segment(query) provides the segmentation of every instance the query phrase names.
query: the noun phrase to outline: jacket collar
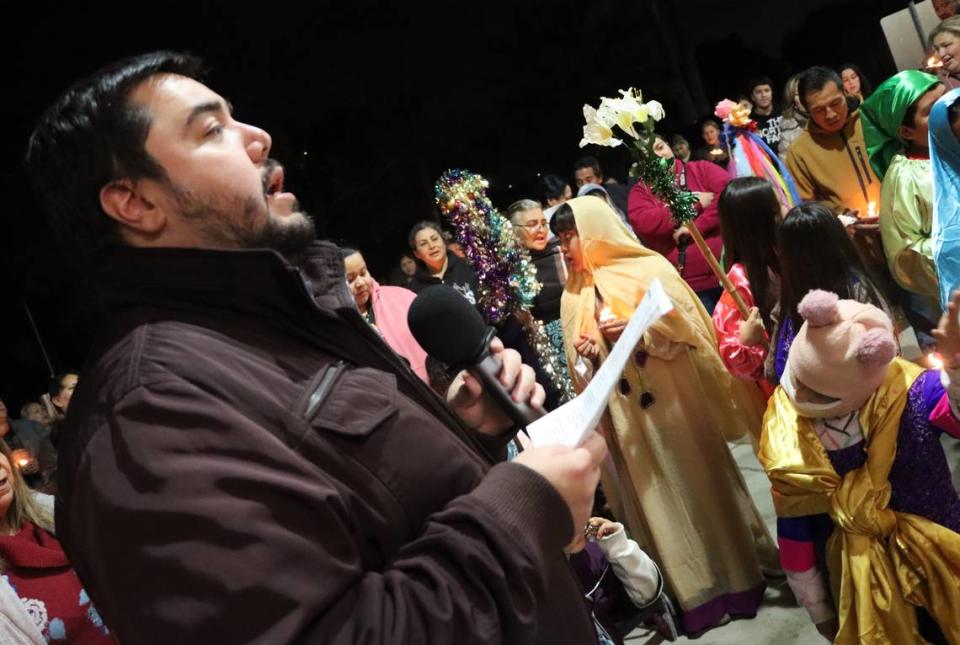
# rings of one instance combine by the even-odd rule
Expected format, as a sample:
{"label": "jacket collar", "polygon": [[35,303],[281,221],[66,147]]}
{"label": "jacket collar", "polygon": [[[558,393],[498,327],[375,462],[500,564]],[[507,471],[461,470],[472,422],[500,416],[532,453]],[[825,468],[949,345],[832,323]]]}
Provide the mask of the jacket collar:
{"label": "jacket collar", "polygon": [[351,306],[352,299],[346,286],[339,252],[333,244],[318,241],[304,255],[298,270],[275,251],[265,249],[227,250],[180,248],[145,248],[115,247],[106,252],[97,269],[97,281],[104,304],[108,310],[140,305],[178,309],[198,307],[248,310],[252,313],[287,308],[291,302],[307,303],[312,298],[321,309],[331,311]]}
{"label": "jacket collar", "polygon": [[221,319],[236,315],[260,320],[267,319],[287,337],[297,338],[315,348],[353,363],[381,369],[398,375],[398,388],[429,411],[451,429],[485,461],[491,462],[478,439],[382,340],[360,315],[345,280],[342,261],[338,248],[331,243],[317,242],[308,249],[295,267],[273,250],[231,250],[115,247],[104,254],[97,273],[100,295],[109,313],[144,307],[196,317]]}

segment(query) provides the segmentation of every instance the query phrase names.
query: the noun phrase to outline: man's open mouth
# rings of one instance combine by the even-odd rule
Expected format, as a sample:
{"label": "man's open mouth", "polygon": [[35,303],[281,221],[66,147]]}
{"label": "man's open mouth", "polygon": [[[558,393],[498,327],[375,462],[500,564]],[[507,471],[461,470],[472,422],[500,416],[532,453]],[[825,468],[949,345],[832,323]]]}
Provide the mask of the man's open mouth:
{"label": "man's open mouth", "polygon": [[266,174],[264,180],[264,194],[269,197],[282,191],[284,184],[284,171],[282,167],[277,164],[272,167]]}

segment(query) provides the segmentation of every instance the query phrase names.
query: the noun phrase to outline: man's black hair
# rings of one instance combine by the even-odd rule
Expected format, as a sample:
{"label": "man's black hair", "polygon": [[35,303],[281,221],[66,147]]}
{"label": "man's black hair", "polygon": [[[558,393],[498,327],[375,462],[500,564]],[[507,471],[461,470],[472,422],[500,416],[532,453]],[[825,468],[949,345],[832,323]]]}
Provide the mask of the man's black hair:
{"label": "man's black hair", "polygon": [[593,156],[588,155],[579,158],[575,163],[574,168],[574,172],[584,168],[591,168],[597,177],[602,180],[604,176],[603,172],[598,159]]}
{"label": "man's black hair", "polygon": [[201,61],[189,54],[161,51],[128,58],[105,67],[70,87],[44,112],[30,137],[26,155],[26,165],[37,199],[49,217],[54,232],[61,242],[80,252],[91,255],[107,246],[122,243],[119,225],[102,211],[99,197],[102,187],[115,179],[166,179],[165,170],[145,151],[145,143],[151,126],[151,115],[146,108],[129,103],[130,94],[145,80],[155,75],[172,74],[195,78],[200,76]]}
{"label": "man's black hair", "polygon": [[825,88],[829,82],[833,82],[842,91],[843,86],[841,77],[835,70],[821,66],[815,66],[809,68],[800,74],[798,81],[798,96],[805,109],[809,112],[809,106],[806,98],[808,93],[817,92]]}
{"label": "man's black hair", "polygon": [[538,199],[542,204],[547,205],[550,200],[562,199],[568,186],[568,182],[557,176],[548,174],[543,176],[537,183],[535,191]]}
{"label": "man's black hair", "polygon": [[559,237],[562,233],[573,230],[577,230],[575,218],[572,208],[567,202],[559,206],[552,216],[550,223],[550,227],[551,231],[555,236]]}
{"label": "man's black hair", "polygon": [[773,91],[774,87],[772,80],[767,76],[758,76],[749,80],[747,87],[747,95],[751,98],[755,87],[762,85],[767,85],[771,88],[771,92]]}

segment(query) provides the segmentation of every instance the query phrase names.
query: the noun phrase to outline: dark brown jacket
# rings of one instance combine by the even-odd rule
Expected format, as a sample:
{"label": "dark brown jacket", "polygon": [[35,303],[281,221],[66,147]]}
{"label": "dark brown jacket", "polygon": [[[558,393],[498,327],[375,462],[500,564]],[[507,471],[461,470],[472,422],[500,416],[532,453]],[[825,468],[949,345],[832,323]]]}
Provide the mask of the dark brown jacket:
{"label": "dark brown jacket", "polygon": [[319,245],[298,272],[270,251],[117,250],[105,260],[102,280],[112,318],[89,357],[62,432],[57,513],[58,533],[92,601],[122,643],[205,644],[280,643],[593,643],[593,630],[561,550],[573,530],[569,513],[556,491],[541,476],[517,464],[492,465],[476,440],[359,316],[345,287],[340,257],[333,246]]}

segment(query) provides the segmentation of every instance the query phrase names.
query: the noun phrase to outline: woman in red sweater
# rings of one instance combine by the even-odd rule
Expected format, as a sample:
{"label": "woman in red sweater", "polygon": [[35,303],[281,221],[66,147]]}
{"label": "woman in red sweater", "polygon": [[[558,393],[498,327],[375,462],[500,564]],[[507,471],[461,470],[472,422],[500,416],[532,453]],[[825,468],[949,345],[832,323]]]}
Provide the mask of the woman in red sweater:
{"label": "woman in red sweater", "polygon": [[[696,293],[706,309],[711,314],[723,291],[702,254],[694,244],[685,226],[677,227],[672,220],[670,208],[639,180],[631,190],[628,200],[628,220],[639,238],[644,245],[666,257],[678,270],[680,274]],[[675,158],[671,148],[661,136],[656,135],[654,151],[661,158],[673,161],[677,185],[694,193],[698,197],[696,225],[715,256],[720,257],[722,245],[717,208],[717,199],[732,177],[723,168],[709,161],[694,161],[684,162]]]}
{"label": "woman in red sweater", "polygon": [[[29,642],[73,643],[87,645],[110,644],[113,640],[80,584],[59,543],[52,533],[53,521],[51,510],[38,503],[31,494],[13,460],[8,446],[0,439],[0,583],[7,593],[11,588],[22,606],[5,602],[2,609],[13,625],[21,627],[19,635]],[[11,598],[9,592],[3,598]]]}

